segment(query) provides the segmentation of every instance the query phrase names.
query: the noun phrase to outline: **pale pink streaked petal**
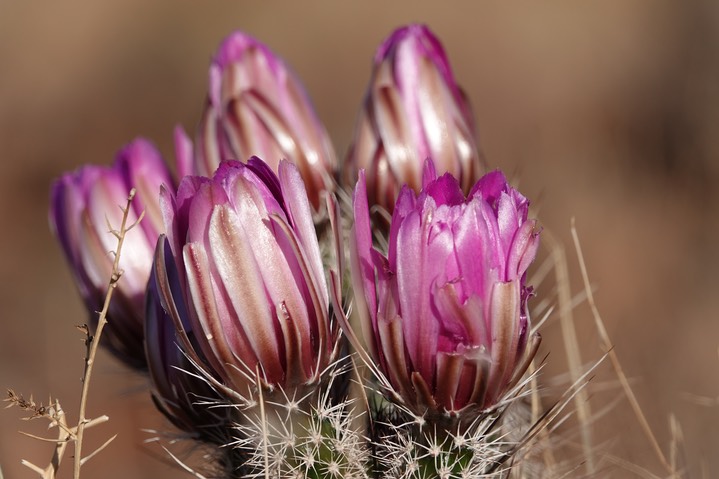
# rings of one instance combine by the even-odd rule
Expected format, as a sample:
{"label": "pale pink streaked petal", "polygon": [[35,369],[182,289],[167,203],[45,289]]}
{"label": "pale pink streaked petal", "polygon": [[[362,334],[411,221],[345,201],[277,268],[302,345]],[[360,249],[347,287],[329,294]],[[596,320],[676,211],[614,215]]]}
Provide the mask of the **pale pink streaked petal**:
{"label": "pale pink streaked petal", "polygon": [[[211,217],[209,235],[209,251],[225,286],[229,293],[226,299],[230,302],[234,311],[241,312],[240,321],[243,329],[258,360],[262,365],[264,373],[269,381],[274,382],[281,380],[283,376],[279,344],[275,330],[277,318],[273,317],[274,304],[270,302],[262,280],[264,272],[260,269],[265,265],[257,264],[252,250],[256,248],[272,251],[273,245],[249,240],[237,213],[224,206],[217,206]],[[231,318],[220,317],[219,321],[223,328],[233,329],[237,326],[231,323]],[[255,364],[247,364],[250,370],[254,369]],[[235,291],[243,291],[236,295]]]}
{"label": "pale pink streaked petal", "polygon": [[[209,360],[213,368],[226,378],[231,378],[237,374],[236,369],[238,367],[253,371],[255,364],[246,364],[251,350],[244,343],[232,326],[231,318],[220,315],[218,308],[218,295],[212,283],[210,271],[211,267],[207,252],[199,243],[190,243],[184,246],[183,255],[188,284],[190,319],[193,323],[193,329],[202,335],[199,343],[205,358]],[[237,354],[238,349],[245,353],[242,357],[244,361],[238,365]]]}
{"label": "pale pink streaked petal", "polygon": [[279,166],[279,177],[283,198],[285,198],[289,220],[293,226],[303,250],[309,254],[307,260],[310,267],[310,273],[321,297],[322,304],[328,304],[329,299],[323,271],[322,259],[320,255],[319,249],[313,247],[317,242],[317,235],[311,217],[311,209],[302,178],[297,169],[292,167],[288,161],[282,161]]}

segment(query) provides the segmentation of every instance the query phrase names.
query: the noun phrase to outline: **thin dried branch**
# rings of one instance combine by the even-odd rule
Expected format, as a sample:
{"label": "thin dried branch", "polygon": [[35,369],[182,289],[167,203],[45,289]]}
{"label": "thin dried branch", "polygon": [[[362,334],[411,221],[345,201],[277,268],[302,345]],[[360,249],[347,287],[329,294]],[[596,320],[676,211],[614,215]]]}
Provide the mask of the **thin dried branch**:
{"label": "thin dried branch", "polygon": [[111,276],[102,310],[99,315],[97,328],[94,337],[89,333],[89,329],[85,328],[87,353],[82,383],[82,388],[77,429],[75,440],[75,449],[73,475],[74,479],[80,479],[80,470],[83,462],[82,453],[82,444],[86,425],[88,421],[85,415],[90,382],[96,355],[102,332],[107,322],[107,315],[113,294],[119,280],[122,275],[122,271],[119,266],[120,257],[126,234],[140,222],[144,216],[144,211],[135,222],[128,226],[127,222],[131,204],[137,191],[133,188],[129,193],[125,207],[121,207],[123,215],[119,230],[114,230],[107,222],[111,233],[117,238],[118,242],[114,255],[114,259]]}
{"label": "thin dried branch", "polygon": [[64,413],[60,407],[59,402],[55,401],[56,412],[54,416],[51,420],[53,424],[58,426],[58,437],[53,441],[56,445],[50,463],[45,468],[41,468],[25,460],[20,461],[22,464],[39,474],[42,479],[55,479],[58,470],[62,461],[68,442],[74,438],[74,431],[67,425]]}
{"label": "thin dried branch", "polygon": [[23,419],[30,420],[42,417],[50,418],[51,420],[55,420],[58,409],[58,404],[50,399],[47,406],[35,402],[32,396],[28,399],[26,399],[20,394],[15,393],[13,389],[7,389],[7,397],[4,401],[9,403],[6,408],[16,406],[23,410],[31,413],[31,415]]}
{"label": "thin dried branch", "polygon": [[[32,397],[27,400],[10,390],[8,394],[9,407],[16,405],[21,408],[33,412],[32,416],[25,419],[32,419],[40,417],[44,417],[50,421],[50,427],[58,427],[58,438],[46,438],[20,431],[20,433],[34,439],[54,443],[55,447],[51,461],[44,469],[26,460],[22,460],[21,463],[38,474],[43,479],[55,479],[68,444],[76,438],[77,427],[71,427],[67,424],[65,415],[58,401],[49,401],[53,405],[44,407],[40,404],[35,403]],[[85,429],[109,421],[109,416],[103,415],[86,422]]]}
{"label": "thin dried branch", "polygon": [[81,459],[81,465],[83,465],[93,457],[96,455],[108,446],[117,436],[117,434],[115,434],[115,435],[111,437],[102,445],[89,455]]}

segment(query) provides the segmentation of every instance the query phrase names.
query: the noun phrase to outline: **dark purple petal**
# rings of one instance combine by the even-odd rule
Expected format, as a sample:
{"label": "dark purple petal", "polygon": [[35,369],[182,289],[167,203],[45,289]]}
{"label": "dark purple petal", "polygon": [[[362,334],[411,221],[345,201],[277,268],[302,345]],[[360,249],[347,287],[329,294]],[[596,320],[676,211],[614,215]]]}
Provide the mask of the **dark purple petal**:
{"label": "dark purple petal", "polygon": [[[286,214],[287,209],[285,202],[285,196],[280,184],[280,180],[275,172],[263,161],[254,155],[247,161],[247,168],[251,170],[258,178],[265,188],[267,188],[276,202]],[[292,200],[290,196],[290,203]]]}

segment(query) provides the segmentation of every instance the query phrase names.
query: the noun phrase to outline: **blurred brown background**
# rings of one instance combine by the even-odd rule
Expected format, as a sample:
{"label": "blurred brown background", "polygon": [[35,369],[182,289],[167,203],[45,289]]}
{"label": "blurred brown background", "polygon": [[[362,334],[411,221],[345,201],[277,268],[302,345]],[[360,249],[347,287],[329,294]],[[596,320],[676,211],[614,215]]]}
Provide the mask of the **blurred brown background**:
{"label": "blurred brown background", "polygon": [[[504,168],[538,207],[541,222],[567,245],[575,294],[582,290],[570,235],[570,217],[575,217],[602,315],[647,415],[665,449],[669,440],[668,414],[674,413],[684,429],[686,458],[694,477],[715,477],[719,472],[719,405],[697,399],[719,396],[719,276],[719,196],[719,4],[711,1],[557,2],[510,7],[466,2],[227,2],[116,0],[0,1],[0,148],[4,170],[0,177],[2,244],[0,251],[0,319],[0,385],[37,398],[58,397],[74,417],[80,387],[83,347],[74,325],[86,320],[70,275],[46,224],[50,179],[85,162],[110,163],[117,148],[140,134],[154,139],[168,159],[172,159],[172,129],[177,121],[192,131],[203,107],[209,58],[221,39],[233,29],[243,29],[263,40],[299,72],[341,155],[346,151],[376,45],[395,27],[411,21],[427,22],[444,43],[458,79],[473,102],[484,152],[491,166]],[[142,381],[103,353],[90,396],[89,415],[108,414],[112,421],[88,432],[87,451],[117,432],[117,441],[85,467],[84,477],[125,478],[183,477],[183,473],[155,458],[165,456],[156,444],[144,445],[142,428],[171,428],[155,414]],[[665,476],[623,400],[597,424],[597,440],[602,450]],[[0,410],[0,463],[6,479],[35,477],[19,464],[21,457],[45,465],[52,447],[16,433],[19,429],[43,435],[45,423],[21,423],[19,410]],[[567,370],[556,320],[543,330],[548,358],[547,378]],[[585,361],[599,358],[600,350],[586,304],[576,309]],[[609,373],[604,376],[610,391],[594,393],[593,408],[599,409],[619,395]],[[619,469],[606,477],[636,477]],[[69,461],[61,477],[70,477]]]}

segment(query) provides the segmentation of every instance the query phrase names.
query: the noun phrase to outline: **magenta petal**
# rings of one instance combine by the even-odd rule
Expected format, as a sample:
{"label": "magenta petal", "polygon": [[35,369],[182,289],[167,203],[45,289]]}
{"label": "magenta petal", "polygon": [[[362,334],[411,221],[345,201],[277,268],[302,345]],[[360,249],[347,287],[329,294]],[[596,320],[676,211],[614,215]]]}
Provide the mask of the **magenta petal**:
{"label": "magenta petal", "polygon": [[127,213],[127,226],[135,224],[144,212],[144,219],[126,234],[119,266],[123,271],[123,280],[117,284],[117,294],[108,311],[109,325],[103,344],[129,365],[144,368],[143,340],[144,296],[151,268],[153,250],[163,227],[163,212],[159,199],[162,183],[174,188],[174,182],[158,151],[149,141],[139,138],[120,149],[111,167],[85,166],[70,174],[66,174],[54,183],[52,192],[51,227],[57,236],[74,271],[75,278],[90,315],[91,326],[97,322],[97,312],[101,310],[114,259],[111,254],[117,247],[117,238],[111,231],[120,229],[129,194],[134,187],[136,192]]}
{"label": "magenta petal", "polygon": [[232,378],[242,374],[243,368],[247,373],[254,370],[255,361],[251,349],[245,345],[240,336],[230,322],[231,318],[227,314],[221,315],[218,302],[223,302],[223,294],[215,289],[211,279],[211,265],[207,253],[201,245],[196,243],[190,243],[184,247],[184,263],[189,285],[188,290],[192,314],[189,316],[194,320],[193,329],[202,333],[198,341],[205,357],[210,359],[215,369],[226,378]]}
{"label": "magenta petal", "polygon": [[202,351],[191,359],[217,374],[208,379],[217,390],[235,400],[241,397],[252,401],[259,387],[281,386],[289,394],[297,387],[316,382],[332,360],[335,348],[336,328],[328,319],[329,299],[310,209],[297,168],[289,163],[282,165],[280,179],[261,159],[253,158],[247,165],[233,160],[221,163],[212,178],[185,176],[175,197],[165,188],[162,192],[162,209],[172,237],[171,266],[178,266],[175,276],[178,285],[171,304],[187,304],[185,309],[173,313],[177,329],[185,329],[188,323],[195,334],[187,335],[183,342],[184,349]]}
{"label": "magenta petal", "polygon": [[437,206],[445,205],[452,206],[459,205],[465,202],[465,198],[460,188],[460,186],[456,178],[451,175],[446,173],[428,185],[423,191],[424,194],[433,198]]}
{"label": "magenta petal", "polygon": [[[254,155],[262,157],[268,168],[277,172],[280,159],[287,159],[297,165],[304,180],[313,210],[321,209],[321,192],[333,188],[332,178],[336,161],[331,142],[299,80],[283,61],[261,42],[242,32],[233,32],[221,44],[210,66],[208,100],[196,141],[195,173],[208,175],[224,160],[246,161]],[[267,185],[274,192],[270,181]],[[256,171],[259,177],[264,175]]]}
{"label": "magenta petal", "polygon": [[388,257],[391,270],[396,271],[396,254],[397,236],[402,223],[405,217],[415,210],[417,201],[414,191],[406,185],[401,188],[393,214],[389,235],[389,246]]}
{"label": "magenta petal", "polygon": [[413,212],[403,222],[397,237],[397,266],[396,277],[401,315],[404,319],[404,330],[408,352],[413,365],[423,377],[430,378],[434,373],[433,361],[437,346],[438,325],[430,311],[430,287],[438,270],[444,269],[437,264],[428,264],[427,250],[429,239],[429,226],[420,217],[419,212]]}
{"label": "magenta petal", "polygon": [[434,162],[431,158],[427,158],[424,163],[424,166],[422,174],[422,188],[425,189],[428,185],[436,180],[438,176],[436,170]]}
{"label": "magenta petal", "polygon": [[441,72],[445,77],[445,81],[449,84],[455,85],[455,83],[447,57],[440,42],[427,26],[418,24],[412,24],[396,30],[386,39],[378,49],[375,55],[375,63],[380,63],[386,57],[391,54],[392,49],[401,44],[409,39],[411,40],[410,47],[416,50],[416,54],[406,55],[407,60],[427,56],[436,64]]}
{"label": "magenta petal", "polygon": [[458,276],[463,280],[457,283],[463,301],[473,293],[485,297],[488,284],[488,278],[492,276],[491,270],[493,267],[491,242],[492,236],[488,227],[482,216],[482,204],[476,200],[472,200],[461,212],[459,217],[453,224],[452,231],[454,238],[454,251],[460,270]]}
{"label": "magenta petal", "polygon": [[505,176],[500,170],[495,170],[484,175],[475,185],[469,193],[468,198],[474,198],[477,194],[481,195],[483,199],[491,205],[493,205],[503,191],[505,191],[507,184]]}
{"label": "magenta petal", "polygon": [[455,81],[445,54],[438,40],[426,26],[411,25],[395,31],[378,50],[364,103],[359,115],[352,144],[343,173],[344,180],[349,183],[360,169],[367,170],[368,196],[372,205],[376,203],[389,212],[393,210],[396,194],[404,184],[418,192],[422,188],[427,188],[435,179],[435,175],[429,172],[426,165],[435,166],[437,174],[452,173],[460,183],[462,191],[467,192],[483,169],[475,140],[473,115],[466,99]]}
{"label": "magenta petal", "polygon": [[515,235],[521,223],[517,211],[510,195],[506,193],[502,193],[497,202],[497,222],[499,229],[499,233],[502,245],[502,251],[508,252],[510,248]]}
{"label": "magenta petal", "polygon": [[284,202],[277,177],[259,158],[252,158],[262,166],[245,164],[235,161],[226,161],[221,163],[214,176],[213,183],[218,185],[227,193],[230,203],[234,206],[243,201],[243,197],[249,194],[253,198],[256,214],[266,218],[272,215],[277,215],[286,220],[286,211]]}

